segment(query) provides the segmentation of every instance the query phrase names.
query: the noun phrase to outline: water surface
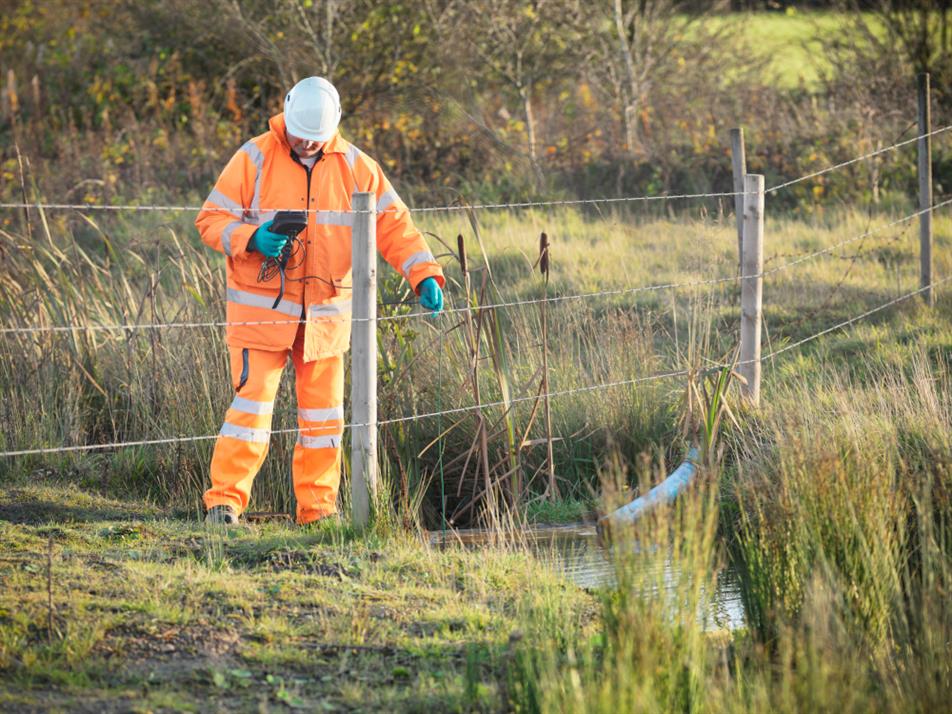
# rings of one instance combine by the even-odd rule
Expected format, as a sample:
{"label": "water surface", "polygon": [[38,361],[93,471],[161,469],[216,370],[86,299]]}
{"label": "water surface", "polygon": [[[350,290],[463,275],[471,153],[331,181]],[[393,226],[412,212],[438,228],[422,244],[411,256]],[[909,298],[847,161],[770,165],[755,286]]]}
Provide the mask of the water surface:
{"label": "water surface", "polygon": [[[616,572],[611,551],[599,541],[594,524],[578,523],[552,526],[536,526],[522,530],[514,538],[523,541],[540,557],[551,564],[567,578],[581,587],[589,589],[612,587],[616,584]],[[722,569],[717,575],[713,596],[706,611],[697,613],[708,630],[735,629],[745,626],[745,619],[738,578],[731,569]],[[631,562],[644,561],[644,569],[635,579],[641,587],[650,589],[654,596],[661,587],[670,598],[676,597],[680,572],[670,556],[646,557],[642,555]],[[481,529],[462,530],[431,533],[430,541],[435,546],[443,542],[461,544],[466,547],[477,548],[499,543],[501,538],[498,532]],[[636,544],[630,544],[622,547],[638,548]]]}

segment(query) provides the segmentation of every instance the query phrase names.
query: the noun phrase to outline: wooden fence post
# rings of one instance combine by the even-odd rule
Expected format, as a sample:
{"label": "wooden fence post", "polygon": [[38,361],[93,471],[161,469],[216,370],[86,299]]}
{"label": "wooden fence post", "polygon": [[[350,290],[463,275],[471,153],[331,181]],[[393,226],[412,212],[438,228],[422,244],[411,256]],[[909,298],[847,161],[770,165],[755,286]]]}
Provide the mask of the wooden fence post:
{"label": "wooden fence post", "polygon": [[919,217],[920,235],[920,287],[924,289],[922,297],[929,306],[935,306],[935,293],[932,287],[933,277],[932,250],[933,246],[932,215],[931,209],[933,200],[932,189],[932,167],[931,136],[925,136],[931,132],[931,108],[930,75],[926,73],[918,74],[918,124],[919,128],[918,153],[919,206],[921,212]]}
{"label": "wooden fence post", "polygon": [[764,175],[747,174],[745,179],[743,249],[741,339],[739,372],[747,380],[741,389],[743,398],[752,406],[759,407],[761,371],[761,339],[763,272],[764,198]]}
{"label": "wooden fence post", "polygon": [[743,237],[744,215],[744,197],[746,169],[746,155],[743,128],[735,128],[730,130],[732,161],[733,185],[738,245],[738,258],[739,274],[743,274]]}
{"label": "wooden fence post", "polygon": [[353,323],[352,327],[351,402],[352,423],[351,436],[351,495],[353,523],[358,528],[364,528],[369,522],[371,500],[377,495],[377,371],[376,313],[377,303],[376,270],[376,228],[375,195],[371,193],[354,193],[352,199],[354,222],[352,237],[353,286],[352,305]]}

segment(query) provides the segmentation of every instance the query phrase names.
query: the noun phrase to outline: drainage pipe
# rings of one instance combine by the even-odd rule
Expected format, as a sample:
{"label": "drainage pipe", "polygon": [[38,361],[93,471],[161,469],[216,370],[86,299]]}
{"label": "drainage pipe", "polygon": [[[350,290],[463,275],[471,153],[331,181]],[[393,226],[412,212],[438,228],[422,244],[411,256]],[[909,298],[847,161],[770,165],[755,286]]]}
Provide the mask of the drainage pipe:
{"label": "drainage pipe", "polygon": [[691,448],[686,456],[685,461],[662,482],[634,500],[599,519],[598,525],[600,530],[608,526],[616,526],[634,523],[650,510],[659,504],[670,503],[693,481],[698,469],[699,453],[697,448]]}

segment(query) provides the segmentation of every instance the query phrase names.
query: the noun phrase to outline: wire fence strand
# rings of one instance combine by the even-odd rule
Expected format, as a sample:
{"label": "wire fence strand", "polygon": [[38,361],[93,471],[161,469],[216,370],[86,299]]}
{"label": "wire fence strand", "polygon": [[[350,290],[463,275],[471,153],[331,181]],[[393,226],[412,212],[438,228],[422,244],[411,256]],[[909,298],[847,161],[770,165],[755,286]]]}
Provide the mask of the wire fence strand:
{"label": "wire fence strand", "polygon": [[765,193],[772,193],[802,182],[834,171],[897,149],[925,138],[941,134],[952,129],[952,124],[940,128],[857,157],[848,160],[765,189]]}
{"label": "wire fence strand", "polygon": [[[673,282],[625,288],[621,288],[568,295],[507,301],[477,306],[467,306],[444,309],[444,314],[458,314],[487,310],[529,306],[545,303],[558,303],[604,297],[614,297],[649,292],[711,286],[721,284],[740,282],[747,279],[768,277],[824,255],[829,254],[840,248],[915,219],[925,213],[932,212],[952,204],[952,197],[935,204],[838,242],[825,248],[808,253],[756,274],[731,276],[701,280]],[[169,323],[133,323],[98,325],[73,325],[6,327],[0,328],[0,334],[30,334],[84,331],[119,331],[169,329],[176,328],[215,328],[237,326],[255,326],[301,324],[306,321],[300,319],[285,320],[173,322]],[[374,320],[380,322],[429,317],[428,311],[402,314],[378,316],[374,318],[351,318],[351,322]]]}
{"label": "wire fence strand", "polygon": [[[565,206],[663,201],[734,197],[738,192],[716,192],[647,195],[585,199],[562,199],[501,203],[470,204],[462,203],[451,205],[407,208],[413,213],[454,212],[473,210],[512,209]],[[134,212],[217,212],[234,214],[237,209],[214,206],[146,204],[115,204],[20,202],[0,203],[0,209],[73,210],[77,211]],[[401,212],[403,208],[386,208],[379,210],[341,210],[292,207],[294,208],[240,208],[243,213],[257,214],[290,211],[312,214],[378,214]]]}
{"label": "wire fence strand", "polygon": [[[464,406],[440,411],[397,417],[376,422],[377,427],[501,407],[510,408],[514,405],[545,398],[554,398],[686,376],[692,373],[690,369],[680,369],[624,380],[604,383],[499,401]],[[155,439],[18,450],[0,452],[0,458],[5,458],[63,453],[96,451],[130,447],[197,442],[217,439],[219,434]],[[762,356],[761,361],[765,361],[791,351],[821,337],[853,324],[931,289],[941,286],[952,280],[952,275],[895,298],[853,317]],[[271,430],[269,434],[305,434],[325,427],[301,427]],[[732,364],[716,363],[710,366],[717,368],[734,368],[754,361],[749,360]],[[370,423],[353,423],[343,425],[343,430],[374,425]]]}
{"label": "wire fence strand", "polygon": [[[461,203],[452,205],[415,207],[408,209],[414,213],[453,212],[472,210],[520,209],[525,208],[665,201],[733,197],[744,192],[727,191],[692,193],[648,195],[586,199],[562,199],[531,201],[472,204]],[[25,202],[0,202],[0,209],[9,210],[25,209],[121,212],[125,211],[134,212],[213,212],[234,213],[235,209],[213,206],[162,204],[108,204]],[[766,189],[765,193],[771,193],[848,166],[892,151],[927,137],[937,136],[952,129],[952,125],[947,125],[923,134],[776,185]],[[243,212],[260,214],[288,210],[317,214],[324,213],[346,214],[398,212],[404,208],[386,208],[379,211],[370,211],[293,208],[242,208]]]}

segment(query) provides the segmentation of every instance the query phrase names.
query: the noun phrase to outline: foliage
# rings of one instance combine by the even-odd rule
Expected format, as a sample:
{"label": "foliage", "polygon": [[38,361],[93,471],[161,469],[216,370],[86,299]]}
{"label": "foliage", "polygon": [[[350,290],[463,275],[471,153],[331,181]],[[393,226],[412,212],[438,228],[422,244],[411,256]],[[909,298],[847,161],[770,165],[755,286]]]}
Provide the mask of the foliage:
{"label": "foliage", "polygon": [[[306,74],[323,73],[338,83],[344,103],[344,134],[377,157],[413,200],[449,203],[461,189],[472,199],[510,200],[542,194],[588,196],[717,190],[730,186],[728,128],[746,126],[750,168],[766,173],[770,184],[905,138],[914,115],[914,71],[932,68],[937,107],[945,107],[949,93],[942,46],[949,11],[905,10],[887,3],[877,11],[788,15],[797,33],[786,45],[806,43],[814,84],[791,86],[775,80],[778,45],[765,45],[751,27],[774,33],[778,17],[726,13],[725,7],[663,0],[601,8],[567,0],[528,0],[489,5],[479,0],[430,0],[422,4],[293,0],[213,0],[216,22],[207,22],[209,7],[187,0],[132,2],[19,0],[0,20],[2,107],[0,163],[4,178],[0,199],[19,201],[33,184],[38,196],[57,201],[184,203],[203,195],[231,154],[246,139],[265,130],[267,118],[280,110],[287,86]],[[815,203],[912,187],[911,162],[897,154],[859,166],[846,180],[830,179],[807,184],[783,197],[788,205],[811,211]],[[949,184],[945,145],[938,141],[937,181]]]}

